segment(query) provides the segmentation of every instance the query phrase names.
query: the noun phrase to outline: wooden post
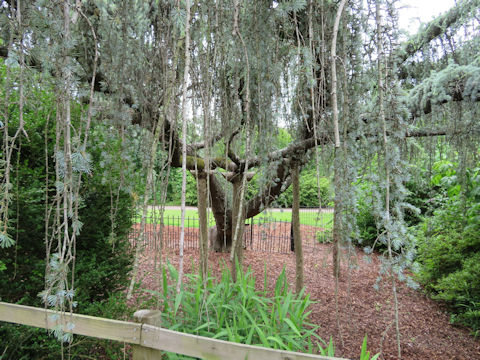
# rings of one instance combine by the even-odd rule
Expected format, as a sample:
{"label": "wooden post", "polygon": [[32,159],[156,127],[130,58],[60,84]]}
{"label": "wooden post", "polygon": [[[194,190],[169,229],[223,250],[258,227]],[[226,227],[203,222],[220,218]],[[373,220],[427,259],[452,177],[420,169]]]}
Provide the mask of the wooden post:
{"label": "wooden post", "polygon": [[292,202],[292,222],[291,227],[293,235],[294,250],[296,257],[296,293],[299,294],[302,289],[304,285],[304,281],[303,268],[304,264],[303,257],[303,249],[300,229],[299,200],[299,172],[300,168],[298,162],[293,162],[291,170],[292,186],[292,193],[293,197]]}
{"label": "wooden post", "polygon": [[198,208],[199,225],[200,233],[200,242],[199,246],[200,252],[200,274],[205,282],[207,278],[208,264],[208,233],[207,210],[207,178],[205,173],[199,173],[197,176],[197,186]]}
{"label": "wooden post", "polygon": [[[143,339],[140,339],[140,345],[132,345],[133,355],[132,360],[155,360],[162,359],[162,351],[142,346],[144,343]],[[161,311],[157,310],[139,310],[134,313],[135,322],[156,326],[160,327],[161,319]]]}
{"label": "wooden post", "polygon": [[[243,271],[243,236],[245,228],[245,205],[243,199],[241,199],[243,181],[242,183],[242,177],[239,176],[232,180],[233,188],[233,194],[232,217],[232,249],[234,252],[234,257],[231,259],[232,263],[232,277],[235,282],[237,277],[235,259],[238,261],[241,271]],[[237,226],[237,220],[241,220],[240,221]],[[238,233],[236,233],[238,225]],[[235,233],[237,236],[235,240]]]}

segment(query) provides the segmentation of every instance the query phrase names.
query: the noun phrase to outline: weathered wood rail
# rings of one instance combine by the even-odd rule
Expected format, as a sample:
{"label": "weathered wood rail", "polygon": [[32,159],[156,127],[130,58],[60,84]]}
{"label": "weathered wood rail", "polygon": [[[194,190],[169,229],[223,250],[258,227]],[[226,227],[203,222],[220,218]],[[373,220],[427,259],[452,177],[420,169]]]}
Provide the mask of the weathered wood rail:
{"label": "weathered wood rail", "polygon": [[133,360],[147,360],[160,359],[160,350],[210,360],[227,359],[250,360],[306,360],[310,359],[325,360],[347,360],[338,358],[271,349],[214,339],[173,331],[156,326],[160,315],[159,311],[140,310],[134,314],[138,322],[128,322],[76,314],[65,313],[64,316],[58,317],[56,312],[44,309],[0,302],[0,321],[48,329],[52,329],[61,322],[72,324],[72,333],[76,334],[128,343],[133,345]]}

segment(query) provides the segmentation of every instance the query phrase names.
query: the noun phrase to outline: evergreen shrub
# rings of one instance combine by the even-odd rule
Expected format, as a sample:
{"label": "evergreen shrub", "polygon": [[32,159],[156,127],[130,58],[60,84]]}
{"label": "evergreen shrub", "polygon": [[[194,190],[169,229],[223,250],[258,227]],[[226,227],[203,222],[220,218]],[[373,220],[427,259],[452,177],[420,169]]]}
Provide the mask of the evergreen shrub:
{"label": "evergreen shrub", "polygon": [[[410,227],[418,224],[426,217],[431,216],[436,206],[438,206],[439,201],[437,197],[439,189],[426,180],[421,176],[417,176],[406,183],[404,187],[408,190],[408,194],[405,199],[405,203],[409,204],[414,208],[418,209],[418,212],[408,208],[404,210],[404,218],[406,225]],[[357,215],[356,219],[359,232],[359,237],[354,239],[354,244],[363,247],[368,247],[381,252],[386,250],[386,245],[376,240],[383,231],[383,228],[377,228],[378,219],[375,218],[372,198],[367,186],[364,187],[357,205]]]}
{"label": "evergreen shrub", "polygon": [[[317,176],[315,171],[306,169],[300,175],[300,206],[303,207],[317,208],[321,205],[323,207],[329,207],[333,206],[333,194],[331,182],[328,178],[320,177],[317,185]],[[292,187],[290,186],[287,190],[278,197],[275,202],[278,206],[288,208],[292,206],[293,197],[292,194]],[[320,205],[319,203],[319,189],[320,190]]]}
{"label": "evergreen shrub", "polygon": [[480,168],[466,170],[465,180],[460,180],[454,171],[445,172],[445,164],[437,164],[437,173],[432,180],[434,185],[440,186],[442,190],[437,200],[442,204],[434,213],[432,217],[426,219],[418,227],[418,260],[421,266],[418,275],[419,280],[433,297],[446,303],[452,311],[452,322],[469,326],[476,334],[480,334]]}
{"label": "evergreen shrub", "polygon": [[[38,89],[36,99],[40,104],[35,107],[25,107],[25,128],[29,136],[29,141],[23,141],[19,152],[14,151],[11,171],[12,195],[10,206],[10,221],[9,233],[16,242],[14,246],[0,250],[0,301],[42,307],[44,306],[37,294],[45,288],[45,198],[47,194],[50,202],[55,195],[55,176],[53,154],[53,149],[55,142],[55,122],[46,120],[55,118],[55,102],[53,93]],[[108,317],[100,309],[107,305],[112,309],[111,298],[124,302],[118,295],[126,285],[133,258],[127,236],[133,215],[132,196],[120,190],[117,214],[114,227],[115,236],[111,236],[111,202],[109,185],[104,181],[98,165],[101,149],[92,141],[87,149],[92,157],[92,174],[84,176],[80,195],[83,199],[79,212],[79,219],[84,224],[76,241],[75,282],[75,301],[79,302],[75,312],[87,314],[96,309],[92,315]],[[58,341],[43,330],[8,324],[1,324],[0,329],[0,350],[3,359],[59,359],[61,347]],[[72,104],[72,121],[78,121],[83,107],[79,104]],[[9,125],[10,136],[16,131],[15,116],[13,116]],[[81,342],[97,349],[100,345],[90,340]],[[46,161],[48,159],[49,187],[46,189]],[[13,115],[17,110],[18,104],[12,104],[9,110]],[[83,354],[91,351],[82,345]],[[48,157],[45,156],[45,143],[47,143]],[[123,305],[119,303],[117,309],[124,310]],[[5,131],[0,134],[4,142]]]}

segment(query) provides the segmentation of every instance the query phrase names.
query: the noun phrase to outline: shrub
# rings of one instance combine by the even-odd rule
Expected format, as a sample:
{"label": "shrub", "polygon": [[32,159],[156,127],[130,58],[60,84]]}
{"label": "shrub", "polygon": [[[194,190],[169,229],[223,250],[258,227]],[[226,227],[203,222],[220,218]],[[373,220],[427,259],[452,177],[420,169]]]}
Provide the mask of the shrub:
{"label": "shrub", "polygon": [[81,309],[83,303],[87,304],[93,301],[100,301],[108,298],[123,288],[128,282],[129,273],[132,267],[133,255],[128,238],[128,234],[132,226],[133,212],[132,200],[130,196],[122,192],[117,205],[117,214],[115,224],[115,237],[111,238],[111,220],[109,216],[111,208],[111,199],[106,186],[95,184],[96,179],[92,179],[93,184],[88,180],[85,184],[84,200],[86,205],[80,212],[79,216],[83,223],[83,227],[77,241],[77,259],[75,267],[76,273],[77,300]]}
{"label": "shrub", "polygon": [[426,221],[420,228],[418,239],[419,243],[418,260],[422,267],[418,275],[420,282],[424,284],[427,291],[432,294],[433,298],[446,302],[451,308],[453,312],[452,320],[470,327],[477,333],[480,329],[480,227],[478,222],[464,226],[458,219],[458,209],[454,205],[451,209],[440,211],[431,219]]}
{"label": "shrub", "polygon": [[[420,175],[405,184],[408,194],[405,199],[405,203],[410,205],[414,208],[406,208],[404,212],[404,219],[407,226],[414,226],[421,222],[425,216],[431,216],[435,208],[439,204],[438,193],[439,188],[424,180]],[[384,229],[377,227],[378,219],[375,218],[372,200],[369,191],[368,186],[365,186],[358,202],[357,209],[357,224],[359,232],[359,237],[354,240],[354,243],[362,247],[368,247],[373,248],[375,243],[375,250],[381,252],[386,250],[386,245],[376,240]],[[418,212],[413,210],[418,208]]]}
{"label": "shrub", "polygon": [[[38,89],[38,107],[25,106],[25,126],[30,140],[23,142],[20,153],[14,151],[11,174],[12,194],[9,234],[17,240],[15,246],[0,251],[0,301],[43,307],[38,294],[45,286],[45,198],[48,194],[50,201],[55,195],[53,149],[55,142],[55,123],[51,120],[47,125],[46,118],[55,119],[55,107],[54,94]],[[76,291],[75,300],[79,302],[76,311],[87,314],[93,305],[100,309],[126,284],[128,274],[131,268],[132,256],[127,236],[131,223],[133,206],[131,196],[120,190],[117,214],[114,228],[115,236],[111,236],[112,227],[110,218],[111,208],[110,189],[97,165],[102,154],[92,135],[88,149],[93,159],[92,175],[84,177],[80,194],[83,200],[79,213],[83,226],[76,242],[75,279],[74,287]],[[3,354],[1,359],[59,358],[60,344],[43,330],[22,327],[17,325],[1,324],[0,329],[0,348]],[[72,103],[72,121],[79,121],[82,105]],[[46,188],[46,172],[45,143],[47,143],[49,166],[49,188]],[[16,132],[14,116],[9,123],[9,132]],[[18,110],[18,104],[12,104],[10,111],[14,115]],[[115,179],[116,174],[109,172],[109,180]]]}
{"label": "shrub", "polygon": [[[131,264],[131,257],[127,235],[131,225],[133,206],[131,198],[128,194],[120,191],[117,214],[115,221],[115,240],[111,236],[111,221],[110,217],[111,203],[109,187],[102,184],[101,174],[96,174],[94,169],[92,177],[86,177],[80,193],[83,199],[83,204],[78,213],[83,226],[76,242],[76,282],[75,286],[80,310],[83,302],[87,303],[104,299],[117,290],[126,283]],[[43,139],[32,137],[29,143],[23,144],[20,156],[19,168],[12,173],[14,187],[19,187],[15,191],[11,205],[12,213],[17,214],[10,230],[13,238],[18,239],[16,246],[3,250],[0,254],[0,261],[5,264],[6,269],[0,279],[0,298],[5,301],[36,305],[40,304],[37,295],[44,286],[45,256],[45,203],[45,195],[48,190],[51,199],[54,193],[51,189],[45,190],[45,164],[38,160],[44,158]],[[29,133],[41,132],[43,125],[40,119],[37,124],[30,123]],[[33,157],[35,162],[29,161]]]}
{"label": "shrub", "polygon": [[480,177],[480,169],[471,169],[466,171],[466,178],[460,188],[455,172],[441,173],[443,176],[434,176],[433,181],[440,185],[442,190],[440,194],[443,205],[435,211],[433,216],[418,226],[418,260],[421,266],[417,275],[420,282],[424,284],[426,289],[434,298],[445,302],[452,311],[452,321],[469,326],[478,334],[480,327]]}
{"label": "shrub", "polygon": [[[116,302],[121,300],[116,294],[127,282],[127,277],[131,268],[132,256],[127,237],[131,217],[131,201],[128,195],[122,194],[118,212],[119,218],[116,229],[116,242],[112,245],[110,235],[111,225],[108,216],[110,212],[110,197],[106,187],[98,184],[83,190],[85,206],[80,213],[80,217],[84,224],[82,231],[77,240],[75,275],[76,300],[78,304],[76,311],[86,314],[108,317],[107,306],[112,301],[108,299],[114,298]],[[35,173],[32,169],[22,169],[25,188],[21,185],[18,200],[12,203],[18,205],[19,214],[18,233],[18,240],[16,248],[4,249],[0,254],[1,261],[5,264],[6,270],[0,275],[0,300],[4,301],[42,307],[40,299],[37,295],[44,287],[45,261],[45,251],[43,221],[43,192],[39,183],[37,184],[34,176],[26,176]],[[53,359],[61,358],[61,344],[52,336],[48,335],[46,331],[17,325],[3,324],[0,328],[0,348],[5,350],[3,359],[32,359],[36,358]],[[114,359],[113,352],[118,350],[118,346],[112,343],[85,338],[74,338],[74,351],[83,354],[92,353],[101,349],[105,353],[113,353],[108,358]]]}
{"label": "shrub", "polygon": [[363,247],[369,247],[375,249],[373,250],[382,251],[386,249],[385,245],[380,243],[375,243],[378,236],[381,232],[377,227],[377,222],[374,216],[373,205],[365,198],[360,199],[358,204],[357,223],[358,228],[359,232],[359,237],[353,239],[354,244]]}
{"label": "shrub", "polygon": [[[180,204],[181,200],[182,182],[182,173],[181,169],[177,168],[171,168],[170,171],[167,194],[167,203],[176,204]],[[187,172],[186,203],[187,206],[197,206],[197,185],[196,180],[191,173]],[[157,194],[157,202],[160,198],[160,194]]]}
{"label": "shrub", "polygon": [[[332,206],[333,194],[330,179],[321,176],[317,185],[317,176],[315,171],[311,170],[304,170],[300,176],[300,206],[305,207],[317,207],[321,204],[322,207],[327,207]],[[292,196],[292,187],[290,186],[286,191],[279,196],[275,202],[277,206],[291,208],[293,199]],[[320,189],[320,202],[319,204],[318,189]]]}

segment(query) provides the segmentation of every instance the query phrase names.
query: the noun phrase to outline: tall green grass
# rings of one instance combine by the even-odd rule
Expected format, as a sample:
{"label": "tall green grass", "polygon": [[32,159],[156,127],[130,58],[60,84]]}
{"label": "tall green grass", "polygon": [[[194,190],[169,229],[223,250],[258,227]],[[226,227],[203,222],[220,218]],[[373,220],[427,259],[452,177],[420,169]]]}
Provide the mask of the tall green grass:
{"label": "tall green grass", "polygon": [[[148,308],[154,304],[160,304],[161,314],[161,326],[176,331],[233,342],[276,349],[308,353],[318,353],[325,356],[335,357],[335,347],[331,338],[328,344],[315,333],[320,326],[311,323],[308,319],[311,312],[309,308],[313,303],[303,289],[298,295],[289,290],[284,268],[274,285],[273,292],[269,290],[266,267],[262,291],[255,289],[255,278],[250,268],[244,273],[237,263],[237,280],[233,281],[230,271],[225,265],[219,281],[209,274],[205,282],[198,274],[186,274],[180,292],[176,293],[175,285],[178,280],[178,272],[169,262],[162,271],[162,291],[144,290],[155,296],[149,300],[152,304],[142,304]],[[372,356],[367,349],[367,336],[365,336],[361,348],[360,360],[377,360],[380,354]],[[192,359],[191,357],[170,353],[165,353],[167,359]]]}
{"label": "tall green grass", "polygon": [[[309,307],[312,303],[308,294],[303,291],[296,296],[288,288],[285,270],[281,274],[275,284],[273,292],[255,290],[255,279],[250,268],[244,273],[237,267],[238,280],[234,281],[229,270],[224,268],[220,282],[210,276],[204,284],[198,274],[187,274],[181,290],[177,295],[174,285],[178,278],[178,271],[169,263],[163,274],[163,292],[153,292],[161,299],[162,309],[162,327],[178,331],[234,342],[285,350],[305,352],[327,352],[328,345],[315,333],[318,327],[308,321]],[[168,354],[168,359],[190,359],[173,354]],[[268,287],[266,275],[264,281],[264,289]]]}

